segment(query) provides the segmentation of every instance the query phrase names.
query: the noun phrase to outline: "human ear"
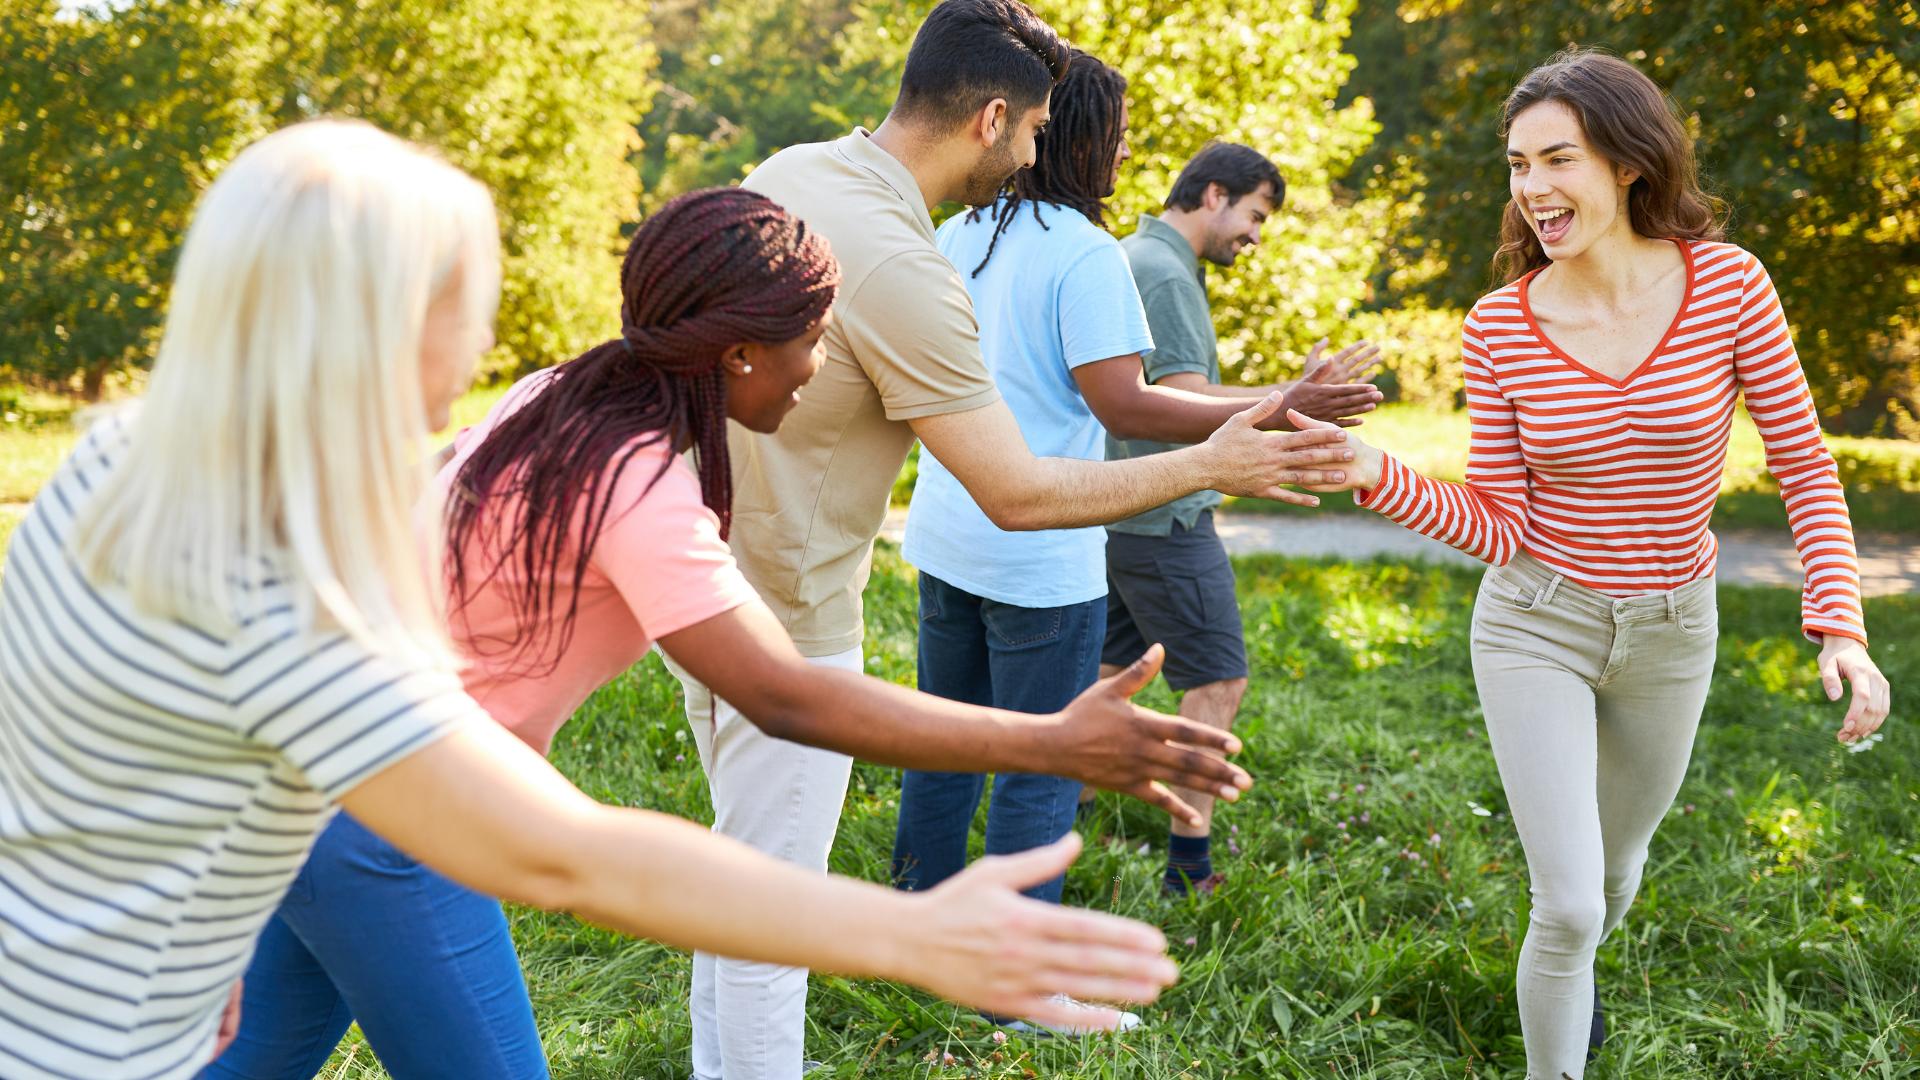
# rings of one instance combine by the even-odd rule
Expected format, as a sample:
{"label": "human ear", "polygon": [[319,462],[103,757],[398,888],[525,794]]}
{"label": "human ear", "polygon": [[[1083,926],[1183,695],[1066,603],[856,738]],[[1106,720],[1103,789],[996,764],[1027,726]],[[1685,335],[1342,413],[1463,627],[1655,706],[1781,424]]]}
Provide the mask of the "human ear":
{"label": "human ear", "polygon": [[994,98],[987,103],[976,116],[976,135],[982,145],[987,148],[993,147],[1006,127],[1008,116],[1008,102],[1003,98]]}
{"label": "human ear", "polygon": [[753,370],[754,354],[760,346],[752,343],[740,343],[728,347],[721,355],[720,365],[729,376],[740,377],[750,374]]}

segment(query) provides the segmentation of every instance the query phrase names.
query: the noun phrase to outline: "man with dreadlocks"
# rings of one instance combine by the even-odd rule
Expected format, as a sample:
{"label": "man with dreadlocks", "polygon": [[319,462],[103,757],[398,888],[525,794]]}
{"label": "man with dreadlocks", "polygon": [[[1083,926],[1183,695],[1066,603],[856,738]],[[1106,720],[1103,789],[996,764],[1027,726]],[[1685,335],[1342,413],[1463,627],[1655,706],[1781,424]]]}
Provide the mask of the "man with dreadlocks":
{"label": "man with dreadlocks", "polygon": [[[1036,141],[1037,162],[1012,178],[1011,190],[987,207],[948,221],[938,232],[939,251],[959,269],[979,318],[983,356],[1027,443],[1036,453],[1089,460],[1104,459],[1104,428],[1126,437],[1200,443],[1248,404],[1145,384],[1140,359],[1155,346],[1121,245],[1102,228],[1120,166],[1129,158],[1125,79],[1098,59],[1074,49],[1065,78],[1052,94],[1050,123]],[[1057,709],[1097,680],[1106,620],[1105,531],[1097,525],[1038,532],[1005,530],[984,510],[939,446],[928,443],[907,523],[904,556],[920,570],[919,688],[957,700],[1021,709]],[[931,888],[965,867],[968,832],[986,781],[978,773],[909,771],[904,778],[892,871],[902,888]],[[1016,775],[995,779],[986,824],[985,850],[991,854],[1028,850],[1060,839],[1073,824],[1080,785],[1053,775]],[[1371,386],[1306,383],[1287,392],[1311,411],[1337,417],[1369,410],[1380,395]],[[1057,903],[1063,882],[1056,878],[1028,893]],[[1009,1027],[1030,1028],[1034,1022],[1004,1018]]]}
{"label": "man with dreadlocks", "polygon": [[[724,542],[731,513],[727,421],[762,433],[777,430],[816,371],[841,273],[823,238],[763,196],[733,187],[684,194],[637,229],[622,269],[621,334],[563,365],[523,378],[480,423],[460,434],[438,485],[447,504],[447,587],[452,636],[470,661],[463,686],[501,724],[541,753],[587,696],[643,658],[654,642],[773,736],[894,765],[1057,770],[1173,805],[1158,778],[1213,790],[1251,783],[1240,770],[1169,742],[1234,750],[1230,738],[1128,704],[1127,695],[1153,677],[1154,658],[1047,717],[948,702],[853,672],[806,663],[739,571]],[[306,866],[266,931],[246,977],[240,1037],[208,1071],[208,1080],[306,1080],[319,1070],[353,1020],[396,1080],[538,1080],[547,1068],[501,906],[414,861],[344,813],[320,837]],[[695,727],[696,745],[722,805],[738,772],[715,768],[743,752],[737,732]],[[1011,880],[1016,888],[1058,874],[1073,857],[1071,841]],[[1050,995],[1074,984],[1046,975],[1028,1001],[1060,1014]],[[966,938],[974,947],[1001,949],[1008,929]]]}

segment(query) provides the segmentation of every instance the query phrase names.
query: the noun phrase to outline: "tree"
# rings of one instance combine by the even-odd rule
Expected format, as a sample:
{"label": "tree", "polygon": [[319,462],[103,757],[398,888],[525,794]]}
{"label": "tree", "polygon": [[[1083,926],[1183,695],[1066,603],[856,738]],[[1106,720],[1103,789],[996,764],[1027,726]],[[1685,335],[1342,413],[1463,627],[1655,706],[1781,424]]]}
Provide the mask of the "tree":
{"label": "tree", "polygon": [[[1685,4],[1603,4],[1586,0],[1432,0],[1400,4],[1403,41],[1440,60],[1423,101],[1405,112],[1417,121],[1391,153],[1396,168],[1376,184],[1424,192],[1409,228],[1395,235],[1393,295],[1466,306],[1485,290],[1507,181],[1497,136],[1498,105],[1525,71],[1569,44],[1601,46],[1637,64],[1673,96],[1696,140],[1704,172],[1733,209],[1731,239],[1758,254],[1774,276],[1823,415],[1831,427],[1856,431],[1895,429],[1920,438],[1913,416],[1920,383],[1913,354],[1920,329],[1920,117],[1920,14],[1912,0],[1701,0]],[[1382,77],[1405,61],[1389,42],[1370,55]]]}
{"label": "tree", "polygon": [[141,0],[111,15],[64,14],[46,0],[0,0],[0,200],[0,316],[12,331],[2,360],[17,374],[65,380],[77,373],[90,396],[113,369],[144,364],[151,354],[175,254],[198,194],[240,146],[277,127],[321,114],[363,118],[399,135],[433,146],[490,187],[500,212],[505,274],[495,370],[520,370],[564,360],[616,331],[619,232],[637,213],[637,178],[627,158],[638,147],[633,128],[646,106],[650,60],[640,0],[257,0],[249,5],[200,0]]}
{"label": "tree", "polygon": [[620,230],[637,215],[638,181],[628,158],[639,148],[633,127],[646,108],[651,60],[641,0],[358,0],[262,0],[253,10],[264,40],[258,76],[259,105],[279,125],[318,115],[354,116],[436,148],[491,189],[501,218],[504,282],[493,371],[508,374],[563,361],[618,332]]}
{"label": "tree", "polygon": [[66,380],[77,375],[84,397],[97,398],[108,375],[123,365],[139,362],[154,346],[176,250],[198,192],[237,149],[263,129],[235,95],[208,91],[224,85],[224,58],[235,46],[244,51],[253,28],[231,8],[213,1],[140,2],[107,19],[84,11],[64,15],[51,0],[5,0],[0,10],[0,237],[0,323],[9,329],[0,353],[0,376]]}

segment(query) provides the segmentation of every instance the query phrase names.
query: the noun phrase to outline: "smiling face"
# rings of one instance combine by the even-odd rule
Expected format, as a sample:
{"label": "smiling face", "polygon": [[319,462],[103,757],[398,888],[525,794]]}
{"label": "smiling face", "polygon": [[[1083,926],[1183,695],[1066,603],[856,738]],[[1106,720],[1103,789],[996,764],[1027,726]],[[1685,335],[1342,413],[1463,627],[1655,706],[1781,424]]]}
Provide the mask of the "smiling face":
{"label": "smiling face", "polygon": [[1259,243],[1263,224],[1277,208],[1274,203],[1272,185],[1263,181],[1257,189],[1235,200],[1231,199],[1222,185],[1216,183],[1210,186],[1206,199],[1206,206],[1210,214],[1201,256],[1211,262],[1222,267],[1231,267],[1241,251]]}
{"label": "smiling face", "polygon": [[1576,114],[1561,102],[1548,100],[1532,106],[1514,118],[1508,134],[1511,196],[1538,238],[1548,258],[1557,262],[1578,257],[1606,236],[1632,233],[1627,196],[1638,173],[1616,167],[1593,148]]}
{"label": "smiling face", "polygon": [[731,347],[723,354],[722,363],[727,378],[727,416],[750,430],[767,435],[777,431],[787,414],[800,402],[800,389],[816,375],[825,360],[823,337],[833,318],[831,309],[820,323],[797,338],[776,344],[748,343]]}

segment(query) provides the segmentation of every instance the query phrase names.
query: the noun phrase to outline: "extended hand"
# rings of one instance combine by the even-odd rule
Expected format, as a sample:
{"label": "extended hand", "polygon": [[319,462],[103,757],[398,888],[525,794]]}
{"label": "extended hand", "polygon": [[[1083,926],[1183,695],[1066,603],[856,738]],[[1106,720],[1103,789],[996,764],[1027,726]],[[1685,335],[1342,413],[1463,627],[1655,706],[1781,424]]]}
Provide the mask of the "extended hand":
{"label": "extended hand", "polygon": [[1165,937],[1151,926],[1115,916],[1041,902],[1019,895],[1019,890],[1048,881],[1064,872],[1082,850],[1080,836],[1071,833],[1054,844],[1009,856],[988,856],[926,893],[914,894],[915,902],[926,905],[916,918],[901,976],[955,1001],[994,1014],[1082,1026],[1113,1026],[1117,1013],[1094,1014],[1056,1002],[1055,994],[1096,1001],[1149,1002],[1178,977],[1175,963],[1164,955]]}
{"label": "extended hand", "polygon": [[1282,395],[1275,391],[1229,419],[1202,444],[1217,458],[1213,488],[1227,495],[1260,497],[1307,506],[1318,506],[1318,498],[1286,490],[1282,485],[1318,486],[1319,490],[1341,490],[1349,473],[1337,467],[1330,470],[1313,466],[1338,466],[1353,459],[1353,451],[1342,444],[1348,435],[1332,425],[1316,425],[1311,429],[1288,432],[1261,431],[1258,427],[1278,410]]}
{"label": "extended hand", "polygon": [[1882,723],[1890,710],[1890,684],[1870,657],[1864,644],[1854,639],[1828,633],[1817,662],[1823,685],[1829,700],[1838,701],[1843,691],[1843,683],[1852,685],[1853,696],[1837,737],[1842,743],[1850,743],[1873,733]]}
{"label": "extended hand", "polygon": [[1383,394],[1370,384],[1373,373],[1358,379],[1360,373],[1378,364],[1381,358],[1378,347],[1363,340],[1324,360],[1319,357],[1327,341],[1323,339],[1314,345],[1306,360],[1306,375],[1286,390],[1283,407],[1323,421],[1329,421],[1344,427],[1358,426],[1362,421],[1355,416],[1374,410],[1383,399]]}
{"label": "extended hand", "polygon": [[1235,801],[1253,782],[1243,769],[1199,751],[1205,748],[1228,754],[1240,752],[1242,742],[1230,733],[1201,723],[1162,714],[1131,704],[1130,697],[1146,686],[1160,670],[1165,649],[1156,643],[1136,662],[1085,691],[1057,715],[1058,725],[1050,731],[1044,751],[1051,763],[1035,771],[1076,779],[1100,788],[1129,794],[1197,827],[1203,823],[1197,812],[1168,788],[1169,784]]}
{"label": "extended hand", "polygon": [[1384,466],[1384,454],[1378,449],[1367,444],[1356,435],[1341,431],[1335,424],[1311,418],[1296,411],[1289,411],[1288,418],[1303,432],[1313,431],[1338,433],[1346,437],[1352,446],[1356,459],[1355,466],[1339,474],[1330,473],[1325,475],[1341,477],[1328,483],[1303,483],[1303,487],[1316,492],[1333,492],[1378,486]]}

